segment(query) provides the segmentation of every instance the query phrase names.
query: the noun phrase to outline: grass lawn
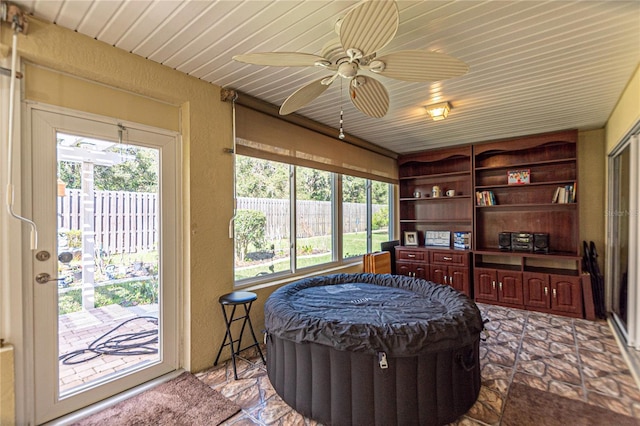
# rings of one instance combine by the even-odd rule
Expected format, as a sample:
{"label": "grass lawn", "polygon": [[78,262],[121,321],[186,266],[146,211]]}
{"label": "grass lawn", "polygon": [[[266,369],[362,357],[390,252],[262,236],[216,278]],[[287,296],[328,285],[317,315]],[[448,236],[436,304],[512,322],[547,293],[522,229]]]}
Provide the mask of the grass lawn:
{"label": "grass lawn", "polygon": [[[272,262],[261,263],[257,265],[235,270],[235,279],[238,280],[276,273],[290,270],[290,260],[288,256],[282,257]],[[366,234],[362,233],[343,234],[343,253],[347,254],[356,253],[352,256],[360,256],[366,253]],[[332,256],[330,252],[319,254],[299,254],[297,258],[297,268],[299,269],[331,262]],[[298,247],[322,248],[329,250],[331,242],[331,236],[320,236],[300,239],[296,242]],[[379,251],[380,243],[390,240],[386,231],[383,233],[372,233],[372,245],[373,251]],[[274,244],[277,253],[280,246],[283,247],[282,252],[286,252],[284,248],[289,246],[287,241],[280,241]]]}

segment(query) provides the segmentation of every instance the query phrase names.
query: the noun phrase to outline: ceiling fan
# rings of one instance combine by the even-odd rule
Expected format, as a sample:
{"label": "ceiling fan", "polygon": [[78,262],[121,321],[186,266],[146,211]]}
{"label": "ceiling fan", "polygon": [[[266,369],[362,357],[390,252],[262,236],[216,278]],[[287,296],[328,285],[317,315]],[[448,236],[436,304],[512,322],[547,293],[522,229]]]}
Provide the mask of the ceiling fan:
{"label": "ceiling fan", "polygon": [[391,53],[377,57],[377,52],[387,45],[396,34],[399,23],[399,12],[395,1],[378,1],[372,0],[361,3],[355,7],[336,23],[335,28],[340,38],[326,44],[320,56],[312,54],[292,52],[275,52],[251,53],[233,56],[233,60],[256,65],[291,67],[301,67],[314,66],[333,71],[333,75],[316,80],[302,87],[289,96],[280,107],[279,114],[284,115],[293,113],[318,97],[339,77],[349,80],[349,96],[354,106],[363,113],[374,118],[381,118],[387,113],[389,105],[389,95],[383,84],[368,73],[377,74],[399,80],[413,82],[438,81],[462,75],[468,72],[468,67],[464,62],[443,53],[419,50],[408,50]]}

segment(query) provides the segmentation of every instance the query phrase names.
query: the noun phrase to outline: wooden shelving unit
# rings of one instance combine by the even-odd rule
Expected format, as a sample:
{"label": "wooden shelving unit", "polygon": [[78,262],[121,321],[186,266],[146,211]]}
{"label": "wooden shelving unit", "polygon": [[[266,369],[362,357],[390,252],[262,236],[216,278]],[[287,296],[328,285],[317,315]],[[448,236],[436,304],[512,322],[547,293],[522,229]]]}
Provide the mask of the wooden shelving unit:
{"label": "wooden shelving unit", "polygon": [[[418,231],[419,247],[396,247],[397,253],[406,257],[399,257],[400,270],[409,275],[420,276],[459,288],[479,301],[578,317],[583,317],[582,292],[582,276],[579,238],[578,199],[568,196],[565,203],[553,202],[557,188],[576,189],[578,180],[577,153],[577,131],[571,130],[401,156],[398,161],[400,186],[400,221],[401,237],[408,231]],[[472,236],[471,249],[457,251],[451,247],[424,247],[425,231],[470,232]],[[500,248],[499,234],[504,232],[548,235],[548,246],[524,251]],[[528,170],[529,183],[509,184],[508,172]],[[434,262],[432,258],[455,259],[457,252],[463,255],[461,263]],[[476,198],[476,192],[490,192],[492,197],[490,205]],[[439,186],[443,193],[440,197],[432,197],[432,186]],[[449,188],[456,192],[451,198],[443,195]]]}
{"label": "wooden shelving unit", "polygon": [[[473,224],[473,209],[472,199],[473,195],[472,174],[472,150],[470,146],[405,155],[399,158],[400,202],[400,224],[401,236],[407,231],[417,231],[419,235],[420,245],[424,245],[424,232],[429,230],[438,231],[463,232],[471,232]],[[432,190],[434,186],[438,186],[442,192],[441,197],[432,197]],[[450,197],[446,196],[447,190],[453,190],[456,194]],[[420,192],[420,197],[414,197],[415,192]]]}

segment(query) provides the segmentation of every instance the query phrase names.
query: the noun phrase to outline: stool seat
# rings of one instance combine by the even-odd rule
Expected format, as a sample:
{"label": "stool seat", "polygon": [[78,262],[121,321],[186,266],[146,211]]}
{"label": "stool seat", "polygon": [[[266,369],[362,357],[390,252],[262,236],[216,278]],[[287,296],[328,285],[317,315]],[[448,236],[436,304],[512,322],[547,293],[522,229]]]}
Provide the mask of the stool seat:
{"label": "stool seat", "polygon": [[[250,311],[252,304],[257,298],[256,293],[245,291],[236,291],[220,296],[218,300],[221,307],[226,327],[225,335],[213,365],[217,365],[223,349],[226,346],[230,346],[232,362],[234,371],[234,378],[238,380],[236,364],[236,358],[242,352],[255,346],[262,360],[266,365],[266,362],[254,332],[250,317]],[[254,342],[241,349],[242,340],[245,328],[249,328],[248,329]],[[232,323],[237,321],[242,321],[242,324],[239,335],[236,339],[232,336],[231,327]],[[236,309],[239,305],[244,309],[244,314],[240,313],[236,317]],[[229,314],[227,308],[231,311]]]}
{"label": "stool seat", "polygon": [[237,291],[220,296],[219,303],[227,305],[231,305],[242,304],[250,302],[257,300],[257,296],[255,293],[246,291]]}

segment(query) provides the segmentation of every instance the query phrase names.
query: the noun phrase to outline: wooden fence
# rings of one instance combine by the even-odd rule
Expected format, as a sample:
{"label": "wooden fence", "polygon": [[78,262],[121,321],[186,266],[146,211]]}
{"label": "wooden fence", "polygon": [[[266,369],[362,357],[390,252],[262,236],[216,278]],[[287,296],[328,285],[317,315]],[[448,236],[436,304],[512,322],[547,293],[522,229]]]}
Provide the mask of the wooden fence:
{"label": "wooden fence", "polygon": [[[158,236],[158,212],[157,193],[142,193],[119,191],[96,191],[94,193],[94,214],[95,248],[110,254],[116,254],[155,250],[157,246]],[[67,189],[65,197],[58,197],[58,229],[73,230],[82,230],[81,191],[76,189]]]}
{"label": "wooden fence", "polygon": [[[129,253],[156,249],[158,238],[158,212],[157,193],[141,193],[118,191],[95,191],[94,193],[94,223],[96,248],[110,254]],[[290,237],[290,211],[288,199],[271,199],[238,197],[238,210],[254,210],[263,212],[266,216],[266,236],[270,241]],[[302,238],[331,234],[332,225],[331,221],[332,215],[331,202],[309,201],[297,201],[296,209],[297,219],[297,237]],[[58,229],[73,230],[81,230],[81,190],[67,188],[65,197],[58,197]],[[366,204],[356,203],[343,203],[343,228],[345,233],[364,231],[366,227]],[[386,206],[373,204],[374,213]]]}
{"label": "wooden fence", "polygon": [[[289,200],[285,199],[273,199],[238,197],[238,210],[254,210],[263,212],[266,217],[266,235],[269,240],[288,238],[290,234],[290,217]],[[332,207],[330,201],[297,201],[296,207],[297,225],[297,238],[302,238],[325,235],[330,235],[332,227]],[[360,232],[366,229],[366,222],[367,209],[365,203],[343,203],[343,228],[345,233]],[[372,208],[374,214],[386,206],[374,204]]]}

